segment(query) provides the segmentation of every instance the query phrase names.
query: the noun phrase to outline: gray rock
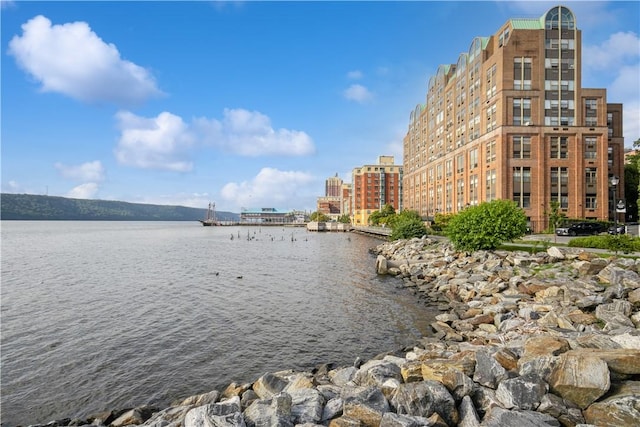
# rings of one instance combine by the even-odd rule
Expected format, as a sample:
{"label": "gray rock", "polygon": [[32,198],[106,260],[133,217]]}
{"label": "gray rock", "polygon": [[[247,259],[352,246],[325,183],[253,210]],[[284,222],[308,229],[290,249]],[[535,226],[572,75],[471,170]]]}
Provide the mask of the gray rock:
{"label": "gray rock", "polygon": [[428,417],[437,412],[449,425],[455,425],[458,421],[458,414],[455,401],[449,392],[440,382],[434,381],[422,381],[402,384],[398,387],[391,400],[391,404],[397,413],[424,417]]}
{"label": "gray rock", "polygon": [[401,381],[402,377],[400,368],[397,364],[384,360],[374,360],[364,363],[355,375],[354,381],[357,385],[364,386],[373,386],[380,387],[389,379],[395,379]]}
{"label": "gray rock", "polygon": [[547,427],[551,426],[556,427],[561,427],[559,421],[548,415],[533,411],[508,410],[498,407],[493,407],[482,422],[480,426],[487,427],[543,427]]}
{"label": "gray rock", "polygon": [[417,427],[432,426],[433,424],[428,418],[422,417],[398,414],[390,412],[384,414],[380,423],[380,427]]}
{"label": "gray rock", "polygon": [[321,419],[322,423],[323,422],[333,419],[341,415],[343,410],[343,403],[344,405],[343,398],[337,397],[328,401],[324,407]]}
{"label": "gray rock", "polygon": [[236,396],[222,402],[210,404],[197,407],[189,411],[186,415],[184,422],[184,427],[243,427],[246,425],[241,413],[240,398]]}
{"label": "gray rock", "polygon": [[286,393],[281,393],[269,399],[263,399],[254,401],[243,413],[245,422],[248,427],[293,427],[294,425],[291,419],[291,396]]}
{"label": "gray rock", "polygon": [[465,396],[462,400],[458,408],[460,420],[459,419],[458,427],[479,427],[480,423],[478,415],[474,406],[472,400],[469,396]]}
{"label": "gray rock", "polygon": [[535,410],[538,406],[543,396],[548,392],[548,384],[536,376],[529,375],[519,377],[502,381],[498,386],[496,392],[496,396],[506,409],[515,408],[525,410]]}
{"label": "gray rock", "polygon": [[284,389],[289,383],[284,379],[271,373],[266,373],[256,381],[253,385],[253,389],[260,399],[266,399],[270,398],[284,390]]}
{"label": "gray rock", "polygon": [[473,380],[481,385],[495,389],[498,383],[508,378],[508,373],[495,359],[487,349],[481,349],[476,354],[476,366]]}
{"label": "gray rock", "polygon": [[291,411],[293,422],[297,424],[306,423],[319,423],[322,419],[325,401],[324,397],[320,392],[315,389],[302,389],[290,392],[292,402]]}
{"label": "gray rock", "polygon": [[379,388],[371,387],[356,387],[351,389],[345,389],[343,397],[343,415],[349,418],[358,420],[365,425],[375,425],[379,424],[382,418],[383,414],[390,411],[389,403]]}

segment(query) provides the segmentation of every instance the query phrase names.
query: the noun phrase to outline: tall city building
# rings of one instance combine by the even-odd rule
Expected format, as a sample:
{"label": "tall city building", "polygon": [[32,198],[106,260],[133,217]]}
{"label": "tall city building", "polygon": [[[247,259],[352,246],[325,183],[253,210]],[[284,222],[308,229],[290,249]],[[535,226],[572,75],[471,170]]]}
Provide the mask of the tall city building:
{"label": "tall city building", "polygon": [[352,224],[357,225],[367,225],[369,216],[373,211],[380,210],[386,204],[390,204],[397,211],[402,210],[402,184],[403,166],[394,164],[394,156],[379,156],[378,163],[374,165],[365,165],[352,170],[351,206]]}
{"label": "tall city building", "polygon": [[[607,219],[613,216],[610,181],[613,176],[623,179],[624,143],[622,133],[622,104],[607,104],[606,89],[582,88],[582,53],[581,34],[572,11],[565,6],[554,6],[538,19],[510,19],[490,37],[474,37],[467,52],[460,54],[455,64],[441,65],[429,81],[425,104],[417,106],[410,114],[408,131],[404,139],[403,164],[404,168],[403,197],[404,208],[418,211],[425,218],[439,213],[455,213],[469,206],[496,199],[511,199],[523,208],[534,231],[546,229],[552,202],[557,202],[561,212],[570,218]],[[617,187],[617,198],[623,198],[623,181]]]}
{"label": "tall city building", "polygon": [[333,221],[337,220],[343,212],[343,181],[337,174],[333,177],[326,179],[325,184],[325,195],[317,198],[317,211],[326,215]]}
{"label": "tall city building", "polygon": [[337,172],[336,175],[327,179],[325,183],[325,196],[330,197],[342,197],[342,189],[343,179],[339,178]]}

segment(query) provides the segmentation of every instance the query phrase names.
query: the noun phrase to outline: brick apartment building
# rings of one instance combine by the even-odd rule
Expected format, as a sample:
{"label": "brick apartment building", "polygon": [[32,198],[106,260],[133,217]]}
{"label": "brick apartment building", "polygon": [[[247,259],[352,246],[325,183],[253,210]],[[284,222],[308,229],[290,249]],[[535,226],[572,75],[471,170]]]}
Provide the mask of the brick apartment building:
{"label": "brick apartment building", "polygon": [[379,210],[386,204],[390,204],[397,211],[402,210],[402,184],[403,166],[394,164],[394,156],[379,156],[378,164],[359,167],[352,169],[351,210],[351,223],[355,225],[367,225],[369,216],[374,211]]}
{"label": "brick apartment building", "polygon": [[417,210],[425,219],[440,213],[455,213],[469,206],[496,199],[511,199],[524,209],[535,232],[547,227],[551,201],[557,201],[563,213],[569,218],[608,219],[613,216],[610,178],[617,175],[621,180],[617,187],[617,198],[624,198],[624,148],[621,104],[607,104],[606,89],[582,88],[581,77],[582,53],[581,34],[572,11],[565,6],[555,6],[538,19],[510,19],[492,36],[472,39],[468,52],[460,54],[456,64],[441,65],[429,81],[425,104],[419,105],[411,112],[408,130],[403,142],[403,208]]}

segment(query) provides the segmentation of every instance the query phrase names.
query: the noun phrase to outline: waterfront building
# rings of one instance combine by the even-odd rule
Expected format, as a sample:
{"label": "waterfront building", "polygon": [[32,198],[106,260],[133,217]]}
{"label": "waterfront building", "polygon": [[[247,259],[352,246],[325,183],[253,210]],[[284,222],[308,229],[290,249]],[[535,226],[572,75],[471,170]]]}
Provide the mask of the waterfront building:
{"label": "waterfront building", "polygon": [[441,65],[429,80],[425,104],[418,105],[410,114],[408,130],[403,142],[403,208],[417,211],[426,219],[438,213],[456,213],[468,206],[496,199],[511,199],[524,209],[534,232],[547,228],[551,202],[556,201],[566,217],[607,220],[613,216],[610,177],[619,177],[618,198],[624,198],[624,143],[622,131],[622,104],[607,104],[606,89],[582,88],[582,52],[581,35],[574,13],[566,6],[554,6],[538,19],[512,18],[491,35],[472,39],[468,52],[460,54],[455,64]]}
{"label": "waterfront building", "polygon": [[244,224],[262,224],[266,225],[289,224],[298,222],[301,213],[290,210],[274,208],[241,208],[240,218],[240,222]]}
{"label": "waterfront building", "polygon": [[402,209],[402,184],[403,166],[394,164],[394,156],[380,156],[377,164],[358,167],[352,170],[351,218],[354,225],[367,225],[369,216],[373,212],[381,209],[384,205],[389,204],[398,212]]}
{"label": "waterfront building", "polygon": [[317,202],[317,211],[326,215],[331,218],[332,221],[336,221],[341,214],[342,201],[342,197],[330,196],[326,196],[322,197],[318,197]]}

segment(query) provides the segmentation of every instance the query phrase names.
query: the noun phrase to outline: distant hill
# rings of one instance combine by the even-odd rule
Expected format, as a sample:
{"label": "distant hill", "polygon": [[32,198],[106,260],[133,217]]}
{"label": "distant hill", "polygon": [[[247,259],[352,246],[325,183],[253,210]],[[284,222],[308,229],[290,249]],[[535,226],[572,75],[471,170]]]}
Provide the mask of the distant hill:
{"label": "distant hill", "polygon": [[[0,197],[0,219],[5,220],[74,220],[149,221],[192,221],[205,219],[207,208],[200,209],[181,206],[172,206],[132,203],[117,201],[77,199],[50,196],[2,193]],[[216,219],[222,221],[239,221],[239,215],[235,213],[216,211]]]}

